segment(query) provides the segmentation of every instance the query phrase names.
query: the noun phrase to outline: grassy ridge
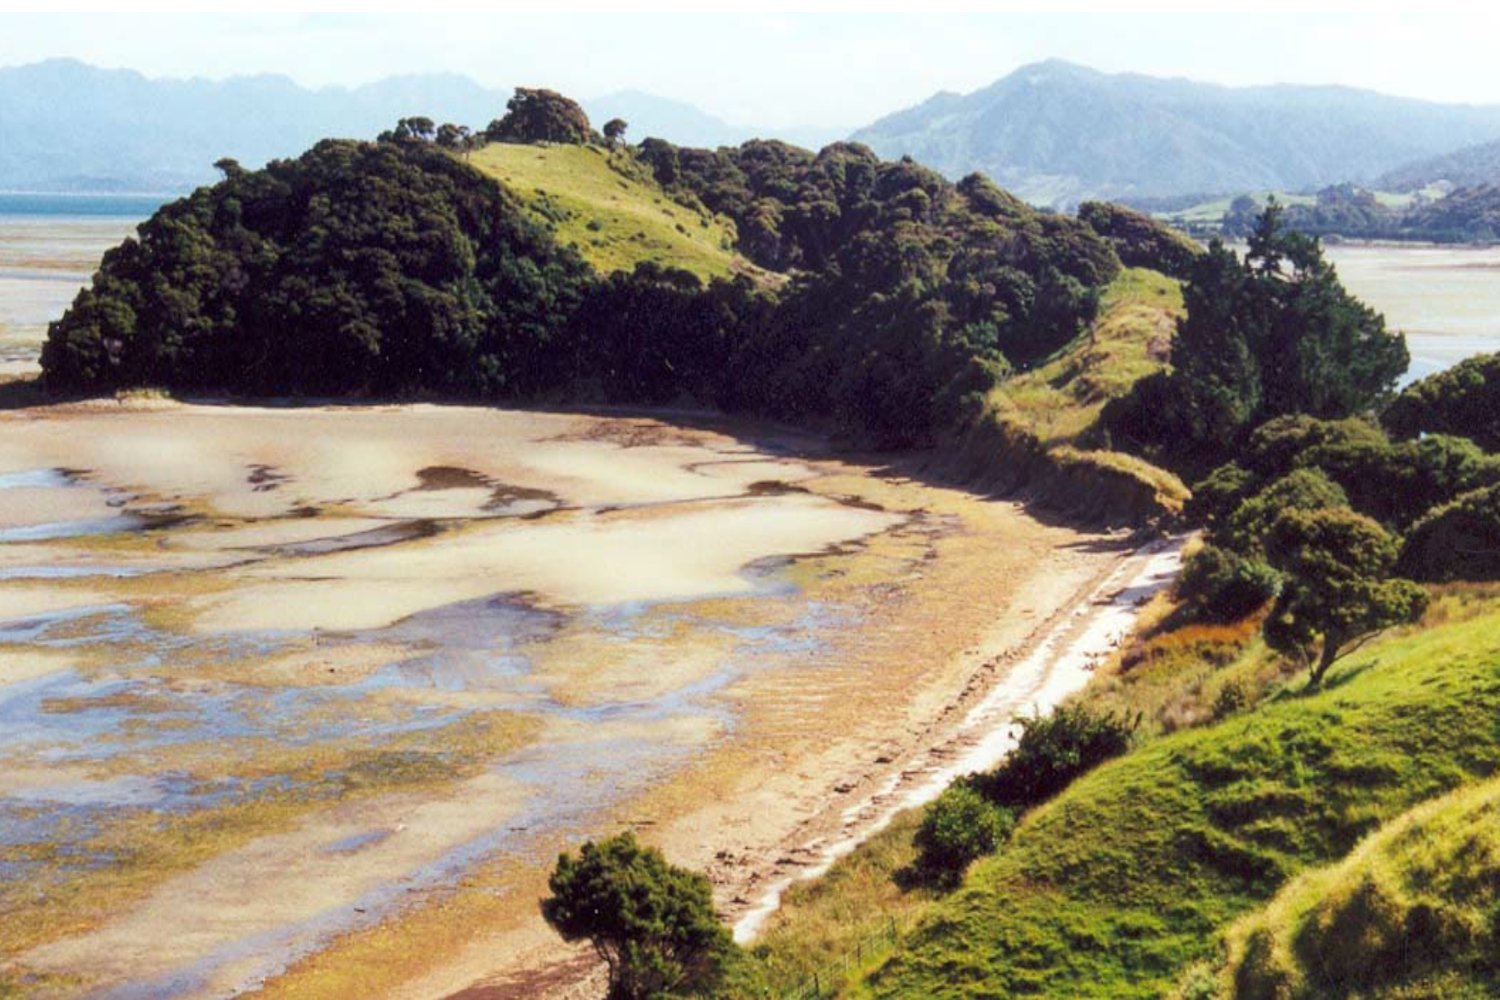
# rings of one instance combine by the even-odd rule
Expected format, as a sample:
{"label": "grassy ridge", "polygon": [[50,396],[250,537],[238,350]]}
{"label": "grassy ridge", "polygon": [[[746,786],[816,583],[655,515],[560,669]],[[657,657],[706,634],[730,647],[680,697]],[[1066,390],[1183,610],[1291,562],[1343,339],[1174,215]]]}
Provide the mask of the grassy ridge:
{"label": "grassy ridge", "polygon": [[1086,518],[1137,522],[1181,509],[1189,493],[1177,476],[1136,456],[1112,450],[1097,421],[1107,402],[1128,392],[1136,381],[1165,368],[1175,322],[1184,309],[1179,282],[1145,268],[1126,268],[1104,291],[1099,315],[1088,332],[1038,366],[1014,376],[987,395],[984,411],[955,450],[963,456],[963,474],[977,480],[996,479],[995,485],[1003,490],[1025,489],[1048,504]]}
{"label": "grassy ridge", "polygon": [[1478,998],[1500,996],[1500,780],[1489,780],[1421,806],[1381,828],[1340,863],[1303,874],[1279,893],[1269,905],[1236,924],[1228,936],[1228,963],[1217,983],[1199,980],[1223,997],[1277,996],[1304,998],[1359,991],[1368,998],[1429,996]]}
{"label": "grassy ridge", "polygon": [[1259,708],[1210,727],[1166,735],[1084,778],[1058,799],[1030,815],[1004,852],[975,866],[960,891],[933,906],[904,949],[855,991],[859,996],[959,996],[1156,997],[1170,991],[1188,965],[1210,958],[1216,938],[1232,920],[1267,901],[1286,880],[1300,871],[1344,857],[1364,835],[1420,802],[1500,770],[1500,608],[1492,599],[1479,616],[1384,641],[1346,659],[1319,694],[1288,688]]}
{"label": "grassy ridge", "polygon": [[1165,368],[1175,321],[1183,314],[1182,289],[1177,281],[1145,268],[1128,268],[1109,285],[1102,298],[1099,317],[1088,334],[1045,363],[1014,377],[992,393],[989,401],[997,416],[1034,434],[1044,445],[1073,444],[1093,426],[1107,400],[1125,394],[1136,381]]}
{"label": "grassy ridge", "polygon": [[751,269],[734,251],[735,229],[726,219],[709,216],[675,202],[653,182],[613,168],[610,153],[598,147],[574,145],[530,145],[492,143],[468,155],[471,165],[501,181],[529,205],[540,218],[554,226],[558,243],[574,246],[601,273],[630,269],[643,260],[690,271],[705,279]]}

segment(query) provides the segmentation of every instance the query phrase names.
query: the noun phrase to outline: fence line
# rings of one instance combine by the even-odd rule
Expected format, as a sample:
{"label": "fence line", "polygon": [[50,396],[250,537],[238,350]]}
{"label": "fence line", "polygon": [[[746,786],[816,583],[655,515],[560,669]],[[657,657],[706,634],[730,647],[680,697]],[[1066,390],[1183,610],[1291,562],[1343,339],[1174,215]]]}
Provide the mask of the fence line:
{"label": "fence line", "polygon": [[858,939],[840,955],[818,967],[797,986],[780,994],[780,1000],[822,1000],[836,996],[848,978],[850,972],[863,966],[866,958],[875,956],[883,950],[893,953],[902,933],[914,922],[913,914],[905,914],[900,917],[887,917],[876,930]]}

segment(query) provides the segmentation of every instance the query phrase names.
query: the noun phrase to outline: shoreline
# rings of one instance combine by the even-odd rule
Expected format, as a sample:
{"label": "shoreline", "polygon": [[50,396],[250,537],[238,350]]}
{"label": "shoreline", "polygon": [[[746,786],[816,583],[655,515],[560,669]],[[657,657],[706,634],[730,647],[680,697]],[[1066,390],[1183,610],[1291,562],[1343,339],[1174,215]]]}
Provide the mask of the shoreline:
{"label": "shoreline", "polygon": [[[1020,710],[1049,711],[1085,684],[1130,633],[1149,597],[1174,581],[1185,536],[1171,536],[1124,549],[1080,583],[1046,615],[1017,638],[1005,622],[961,658],[964,666],[946,700],[924,707],[916,692],[906,709],[919,724],[884,743],[883,764],[850,781],[846,768],[827,770],[816,791],[818,807],[792,824],[789,831],[739,855],[720,850],[706,866],[690,862],[692,830],[674,831],[687,817],[666,820],[650,842],[666,851],[673,862],[704,871],[713,883],[718,911],[741,944],[751,943],[778,911],[783,894],[794,885],[818,877],[889,824],[900,812],[930,802],[956,775],[993,766],[1013,747],[1011,719]],[[541,939],[518,928],[506,941],[517,947],[512,960],[459,987],[454,969],[407,984],[397,995],[412,1000],[441,997],[451,1000],[591,1000],[604,988],[603,969],[586,949],[567,946],[545,929]],[[797,770],[813,771],[808,760],[800,760]],[[835,747],[826,754],[837,761],[841,751]],[[721,832],[723,843],[739,833]]]}
{"label": "shoreline", "polygon": [[[733,913],[732,928],[737,944],[751,944],[780,907],[784,893],[796,883],[822,877],[839,861],[889,825],[899,813],[931,803],[955,778],[994,767],[1016,746],[1012,718],[1023,709],[1046,715],[1089,682],[1097,665],[1105,660],[1133,630],[1141,607],[1174,580],[1180,567],[1184,535],[1149,542],[1126,554],[1077,594],[1080,599],[1041,624],[1020,650],[1006,650],[982,665],[953,706],[967,709],[962,721],[944,737],[894,762],[876,792],[841,810],[842,829],[834,840],[819,835],[791,849],[791,854],[811,858],[790,874],[782,874],[760,890],[759,899]],[[998,677],[1001,661],[1013,664]]]}

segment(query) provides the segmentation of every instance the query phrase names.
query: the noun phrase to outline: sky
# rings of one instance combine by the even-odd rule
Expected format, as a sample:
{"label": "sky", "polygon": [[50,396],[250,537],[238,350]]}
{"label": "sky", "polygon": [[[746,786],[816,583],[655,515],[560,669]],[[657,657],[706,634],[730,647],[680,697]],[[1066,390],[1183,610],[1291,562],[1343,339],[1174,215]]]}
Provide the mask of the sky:
{"label": "sky", "polygon": [[632,88],[690,102],[737,125],[854,127],[945,90],[970,92],[1031,61],[1059,57],[1107,71],[1130,71],[1230,84],[1333,83],[1434,100],[1500,104],[1499,6],[1430,4],[1402,11],[1371,2],[1333,5],[1321,13],[1304,13],[1312,5],[1263,0],[1252,14],[1209,9],[1213,4],[1167,4],[1155,13],[1122,10],[1122,4],[1053,5],[1044,13],[1020,8],[981,12],[971,4],[934,4],[921,13],[884,11],[854,13],[824,2],[821,12],[795,13],[770,0],[751,13],[709,3],[610,13],[563,0],[546,7],[490,5],[480,12],[434,2],[421,12],[299,14],[262,2],[273,13],[200,12],[203,5],[183,5],[171,12],[94,14],[66,12],[69,0],[49,0],[46,13],[17,12],[17,5],[0,5],[0,66],[65,56],[108,67],[132,68],[154,77],[221,77],[254,73],[282,73],[307,86],[355,85],[393,74],[442,71],[464,74],[489,87],[548,86],[583,99]]}

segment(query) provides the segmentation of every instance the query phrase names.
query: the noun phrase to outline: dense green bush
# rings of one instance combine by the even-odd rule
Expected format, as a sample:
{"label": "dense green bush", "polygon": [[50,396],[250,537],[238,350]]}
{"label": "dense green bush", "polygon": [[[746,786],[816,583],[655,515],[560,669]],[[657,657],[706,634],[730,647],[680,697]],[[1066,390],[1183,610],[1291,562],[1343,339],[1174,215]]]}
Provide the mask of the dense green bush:
{"label": "dense green bush", "polygon": [[922,877],[942,887],[958,883],[971,862],[994,851],[1009,838],[1015,822],[1013,813],[994,804],[965,780],[959,780],[948,787],[927,808],[913,841],[918,851],[917,870]]}
{"label": "dense green bush", "polygon": [[1481,581],[1500,580],[1500,484],[1464,494],[1447,504],[1440,506],[1416,523],[1406,538],[1398,563],[1399,572],[1414,579],[1431,582],[1442,582],[1458,580]]}
{"label": "dense green bush", "polygon": [[640,846],[632,833],[627,832],[600,842],[586,842],[577,855],[562,853],[549,880],[550,896],[541,902],[543,917],[568,941],[588,940],[609,968],[609,1000],[645,1000],[673,993],[697,993],[709,990],[721,972],[723,963],[735,947],[714,913],[710,884],[702,875],[670,865],[658,850]]}
{"label": "dense green bush", "polygon": [[1075,779],[1103,762],[1126,752],[1139,721],[1094,711],[1082,706],[1064,706],[1045,716],[1019,717],[1016,721],[1022,731],[1016,747],[996,769],[974,778],[974,786],[997,805],[1020,811],[1041,803],[1062,791]]}
{"label": "dense green bush", "polygon": [[1114,203],[1087,201],[1078,206],[1077,217],[1110,243],[1122,262],[1128,267],[1145,267],[1179,279],[1188,277],[1194,262],[1203,252],[1202,248],[1190,238],[1147,215]]}
{"label": "dense green bush", "polygon": [[1468,437],[1491,451],[1500,450],[1500,352],[1467,359],[1444,371],[1427,377],[1407,387],[1381,414],[1382,424],[1398,439],[1412,438],[1422,434],[1441,433]]}
{"label": "dense green bush", "polygon": [[593,277],[580,256],[555,244],[512,196],[428,142],[366,143],[328,140],[295,160],[275,161],[262,171],[230,170],[224,180],[158,210],[133,237],[107,253],[93,282],[51,328],[41,358],[47,386],[53,391],[94,391],[130,386],[228,390],[262,394],[400,394],[424,391],[488,398],[521,396],[542,390],[555,374],[537,360],[538,348],[560,339]]}
{"label": "dense green bush", "polygon": [[1181,462],[1221,462],[1256,426],[1281,415],[1304,414],[1332,421],[1364,412],[1385,400],[1410,360],[1403,336],[1386,332],[1384,319],[1345,291],[1316,241],[1281,228],[1281,209],[1273,203],[1263,212],[1244,258],[1216,242],[1191,264],[1184,290],[1186,312],[1174,335],[1171,374],[1137,384],[1138,398],[1123,400],[1107,414],[1113,438],[1165,449]]}
{"label": "dense green bush", "polygon": [[1391,626],[1416,620],[1426,609],[1428,593],[1410,580],[1391,577],[1398,553],[1397,541],[1376,522],[1349,509],[1287,510],[1276,520],[1265,542],[1269,563],[1283,575],[1277,599],[1263,629],[1269,646],[1307,663],[1312,686],[1319,684],[1330,666],[1351,646]]}
{"label": "dense green bush", "polygon": [[545,89],[516,88],[514,95],[507,103],[507,114],[494,121],[485,129],[484,135],[489,141],[523,143],[548,142],[570,144],[587,144],[596,137],[585,112],[577,103],[557,92]]}
{"label": "dense green bush", "polygon": [[1348,498],[1343,489],[1331,480],[1319,468],[1298,468],[1252,494],[1237,505],[1229,515],[1218,523],[1209,534],[1213,542],[1249,558],[1263,557],[1263,540],[1279,516],[1287,510],[1315,510],[1350,506]]}
{"label": "dense green bush", "polygon": [[1237,621],[1258,610],[1274,597],[1279,589],[1280,579],[1276,571],[1263,562],[1211,544],[1205,544],[1187,560],[1176,586],[1177,597],[1192,608],[1200,620],[1224,623]]}

